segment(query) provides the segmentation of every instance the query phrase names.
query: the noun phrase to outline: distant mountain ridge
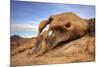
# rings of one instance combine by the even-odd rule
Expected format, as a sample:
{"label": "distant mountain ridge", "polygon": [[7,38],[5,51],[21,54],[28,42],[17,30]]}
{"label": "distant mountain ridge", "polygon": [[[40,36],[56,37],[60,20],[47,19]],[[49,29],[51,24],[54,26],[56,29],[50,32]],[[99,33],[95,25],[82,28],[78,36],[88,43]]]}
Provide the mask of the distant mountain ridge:
{"label": "distant mountain ridge", "polygon": [[27,42],[33,38],[22,38],[22,37],[18,35],[14,35],[12,36],[11,37],[11,50],[23,45],[26,41]]}

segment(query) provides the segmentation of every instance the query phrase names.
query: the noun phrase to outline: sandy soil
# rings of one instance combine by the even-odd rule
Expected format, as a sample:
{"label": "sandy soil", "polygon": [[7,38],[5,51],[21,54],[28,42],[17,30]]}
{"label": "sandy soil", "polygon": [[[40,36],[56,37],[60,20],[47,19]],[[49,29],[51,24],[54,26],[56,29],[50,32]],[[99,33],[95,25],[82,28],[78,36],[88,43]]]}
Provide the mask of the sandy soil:
{"label": "sandy soil", "polygon": [[[37,57],[33,57],[32,55],[30,56],[28,56],[28,51],[30,51],[30,49],[27,49],[21,52],[16,54],[17,55],[12,55],[11,58],[11,64],[12,66],[27,65],[31,65],[46,64],[54,64],[69,63],[80,62],[84,62],[95,61],[95,37],[86,35],[78,39],[68,42],[67,42],[63,44],[61,44],[57,47],[50,51],[49,51],[41,56]],[[34,42],[29,42],[29,45],[33,43]]]}

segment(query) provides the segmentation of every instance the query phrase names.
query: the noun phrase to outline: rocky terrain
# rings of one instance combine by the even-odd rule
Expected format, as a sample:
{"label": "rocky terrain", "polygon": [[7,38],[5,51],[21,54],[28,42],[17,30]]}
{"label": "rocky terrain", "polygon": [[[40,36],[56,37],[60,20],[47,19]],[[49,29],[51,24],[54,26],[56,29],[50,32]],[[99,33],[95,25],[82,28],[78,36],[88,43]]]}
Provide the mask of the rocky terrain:
{"label": "rocky terrain", "polygon": [[[13,53],[17,53],[18,53],[25,50],[26,48],[29,49],[35,46],[33,45],[35,41],[35,37],[31,38],[23,38],[17,35],[13,35],[12,37],[11,35],[11,55],[13,51]],[[17,49],[17,52],[16,51]]]}
{"label": "rocky terrain", "polygon": [[37,41],[36,40],[37,38],[26,39],[20,38],[18,35],[16,40],[16,37],[12,38],[11,39],[11,64],[12,66],[27,65],[32,65],[47,64],[56,64],[69,63],[84,62],[88,62],[95,61],[95,19],[93,18],[85,21],[89,24],[89,27],[88,32],[84,35],[80,37],[69,41],[65,41],[61,43],[52,49],[46,52],[39,56],[35,57],[34,54],[29,54],[29,52],[33,52],[33,47],[34,49]]}
{"label": "rocky terrain", "polygon": [[60,45],[62,46],[57,47],[54,49],[48,52],[41,56],[34,58],[36,57],[29,56],[28,57],[27,52],[30,50],[28,49],[13,56],[11,56],[11,64],[14,65],[29,65],[44,64],[53,64],[64,63],[79,62],[86,62],[95,61],[95,53],[94,48],[95,50],[94,46],[95,48],[95,38],[91,36],[87,35],[85,36],[70,42],[63,44]]}
{"label": "rocky terrain", "polygon": [[30,38],[23,38],[17,35],[13,35],[12,37],[11,35],[11,50],[12,50],[18,47],[23,45],[24,43],[29,41],[30,40],[32,39]]}

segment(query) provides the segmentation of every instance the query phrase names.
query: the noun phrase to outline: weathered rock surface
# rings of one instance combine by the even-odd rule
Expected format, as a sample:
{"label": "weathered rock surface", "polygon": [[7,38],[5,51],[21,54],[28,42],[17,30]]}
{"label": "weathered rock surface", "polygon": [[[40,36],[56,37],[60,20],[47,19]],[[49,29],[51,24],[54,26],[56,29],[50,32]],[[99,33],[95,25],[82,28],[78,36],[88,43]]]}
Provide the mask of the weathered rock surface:
{"label": "weathered rock surface", "polygon": [[[56,46],[52,49],[46,52],[39,56],[34,56],[34,54],[33,53],[30,55],[29,56],[29,52],[33,52],[35,46],[38,41],[37,42],[38,37],[33,38],[29,39],[24,39],[23,41],[23,38],[18,37],[20,36],[13,36],[15,37],[10,39],[12,39],[11,42],[11,63],[12,67],[14,64],[14,66],[25,65],[30,65],[45,64],[56,64],[67,63],[82,62],[86,62],[95,61],[95,18],[93,19],[83,21],[85,22],[85,21],[89,24],[89,28],[84,35],[80,36],[80,37],[72,39],[73,35],[76,34],[73,32],[79,32],[81,31],[77,30],[76,29],[76,28],[73,28],[72,36],[70,38],[73,40],[66,41],[68,40],[63,40],[67,42],[61,42],[56,45],[58,46]],[[61,31],[60,34],[59,33],[57,37],[58,39],[57,38],[58,42],[60,38],[61,39],[63,35],[64,38],[64,36]],[[57,25],[58,27],[59,25],[60,24],[56,25],[58,24],[56,22],[55,26]],[[41,45],[45,46],[43,45],[48,45],[44,43]],[[73,25],[77,25],[79,23],[75,23],[77,24],[73,24]],[[79,26],[76,27],[78,28],[77,29],[79,29]],[[57,35],[57,32],[54,34]],[[58,16],[57,14],[56,18]],[[54,41],[56,41],[55,38]],[[38,42],[41,43],[41,42],[42,41]],[[62,22],[61,19],[60,21]],[[58,22],[59,21],[55,21],[57,22]],[[60,35],[61,37],[58,36]],[[52,37],[51,40],[53,39]],[[52,45],[51,42],[50,44]],[[37,44],[37,46],[38,45],[40,44]],[[60,16],[62,16],[61,14]],[[73,22],[74,23],[74,19]],[[82,27],[81,25],[80,27]]]}
{"label": "weathered rock surface", "polygon": [[82,37],[72,41],[63,43],[64,44],[61,44],[55,48],[50,51],[49,51],[41,56],[37,57],[33,57],[31,54],[31,56],[27,56],[29,55],[27,54],[30,49],[28,49],[13,56],[11,56],[11,65],[29,65],[44,64],[56,64],[61,63],[59,64],[64,63],[79,62],[84,62],[88,61],[87,62],[91,61],[95,61],[95,37],[93,36],[86,35]]}

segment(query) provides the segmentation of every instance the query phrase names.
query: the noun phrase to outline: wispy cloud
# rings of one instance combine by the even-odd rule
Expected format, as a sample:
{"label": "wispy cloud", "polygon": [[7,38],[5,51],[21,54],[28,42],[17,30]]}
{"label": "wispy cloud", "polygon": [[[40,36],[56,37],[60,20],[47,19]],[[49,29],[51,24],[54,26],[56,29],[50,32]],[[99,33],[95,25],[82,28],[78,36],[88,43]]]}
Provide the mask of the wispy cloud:
{"label": "wispy cloud", "polygon": [[[64,12],[73,12],[80,16],[80,17],[85,18],[90,18],[95,17],[95,6],[87,5],[79,5],[69,4],[65,4],[49,3],[34,2],[18,1],[19,0],[15,1],[13,0],[11,3],[11,35],[19,35],[24,37],[28,37],[37,36],[38,31],[37,28],[38,30],[38,25],[42,20],[46,19],[50,16],[56,14]],[[43,30],[43,31],[48,29],[48,26]]]}
{"label": "wispy cloud", "polygon": [[38,36],[36,35],[26,35],[28,36],[25,35],[20,36],[24,38],[30,38]]}
{"label": "wispy cloud", "polygon": [[21,32],[19,31],[24,32],[28,32],[33,31],[34,32],[38,32],[38,25],[26,24],[11,24],[11,32]]}

